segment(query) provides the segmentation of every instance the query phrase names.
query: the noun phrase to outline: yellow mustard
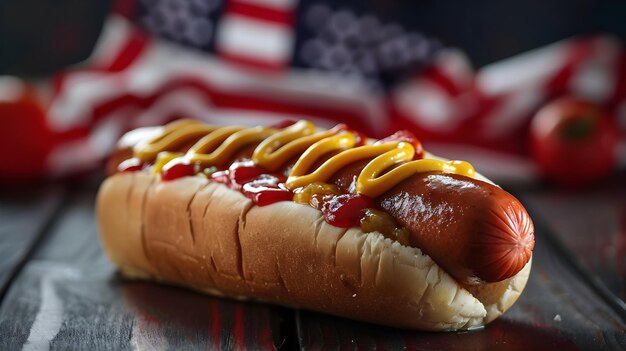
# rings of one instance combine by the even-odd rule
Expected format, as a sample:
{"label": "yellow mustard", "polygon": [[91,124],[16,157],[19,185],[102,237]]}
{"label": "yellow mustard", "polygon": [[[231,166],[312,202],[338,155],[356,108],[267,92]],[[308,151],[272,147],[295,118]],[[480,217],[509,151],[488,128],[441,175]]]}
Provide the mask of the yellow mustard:
{"label": "yellow mustard", "polygon": [[159,152],[164,151],[174,151],[188,143],[217,129],[216,127],[206,125],[199,121],[184,119],[167,124],[164,128],[161,134],[155,138],[143,143],[139,143],[133,148],[134,156],[144,161],[150,161],[154,160]]}
{"label": "yellow mustard", "polygon": [[276,129],[263,127],[245,128],[238,127],[226,127],[220,128],[207,135],[201,139],[191,147],[185,156],[192,162],[198,162],[204,166],[222,165],[228,162],[232,158],[233,154],[243,146],[264,140],[276,132]]}
{"label": "yellow mustard", "polygon": [[316,129],[314,124],[309,121],[302,120],[270,136],[261,142],[254,151],[252,158],[254,162],[272,171],[276,170],[282,165],[290,159],[302,153],[306,150],[313,144],[325,138],[332,136],[335,132],[330,130],[314,133]]}
{"label": "yellow mustard", "polygon": [[[410,143],[404,142],[398,142],[396,143],[387,143],[380,145],[393,147],[375,158],[367,164],[358,176],[356,190],[357,192],[370,197],[378,197],[402,181],[417,173],[433,171],[438,171],[458,174],[473,178],[476,173],[472,165],[464,161],[447,161],[428,159],[413,160],[415,152],[414,148]],[[401,165],[381,175],[386,170],[398,163]],[[365,146],[362,148],[375,147],[373,146]]]}
{"label": "yellow mustard", "polygon": [[157,155],[152,172],[155,174],[160,174],[164,166],[171,161],[184,155],[185,154],[178,152],[174,152],[162,151],[157,154]]}
{"label": "yellow mustard", "polygon": [[[413,160],[415,153],[414,146],[407,142],[397,141],[355,147],[356,139],[354,132],[342,130],[317,131],[313,123],[304,120],[282,129],[259,127],[248,128],[240,127],[217,127],[190,120],[182,120],[168,124],[158,137],[138,145],[134,149],[134,156],[146,161],[157,159],[153,170],[158,173],[165,164],[181,156],[190,162],[200,163],[204,167],[225,165],[238,150],[245,145],[259,143],[253,152],[252,159],[255,163],[271,171],[276,171],[290,159],[300,155],[290,173],[285,185],[292,190],[314,183],[325,182],[340,169],[358,160],[371,159],[357,177],[356,192],[371,197],[379,196],[415,173],[434,171],[459,174],[469,177],[475,177],[475,170],[469,163],[462,161],[445,161],[430,159]],[[315,169],[311,169],[317,160],[330,153],[336,153]],[[196,141],[185,154],[173,152],[185,145]]]}

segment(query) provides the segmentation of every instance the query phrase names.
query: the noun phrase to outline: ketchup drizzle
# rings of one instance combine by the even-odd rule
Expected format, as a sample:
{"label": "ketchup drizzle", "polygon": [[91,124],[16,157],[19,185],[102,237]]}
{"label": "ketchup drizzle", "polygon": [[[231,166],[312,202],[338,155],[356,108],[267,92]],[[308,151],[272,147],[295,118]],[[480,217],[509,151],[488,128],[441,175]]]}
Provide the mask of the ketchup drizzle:
{"label": "ketchup drizzle", "polygon": [[244,195],[253,201],[256,205],[261,206],[269,205],[270,204],[281,201],[291,201],[293,198],[293,194],[290,190],[286,188],[283,182],[280,182],[278,178],[271,175],[265,174],[257,179],[243,185],[242,191]]}
{"label": "ketchup drizzle", "polygon": [[161,173],[162,181],[171,181],[179,178],[188,176],[192,176],[196,174],[198,170],[196,165],[188,162],[182,159],[174,159],[163,166]]}
{"label": "ketchup drizzle", "polygon": [[357,227],[360,225],[360,221],[364,214],[364,211],[368,208],[376,208],[377,206],[374,200],[366,196],[358,194],[342,194],[344,195],[333,196],[325,199],[322,210],[326,222],[335,226],[344,228]]}
{"label": "ketchup drizzle", "polygon": [[134,172],[139,171],[143,169],[148,165],[140,159],[135,157],[125,160],[118,165],[117,168],[118,172]]}
{"label": "ketchup drizzle", "polygon": [[250,160],[244,160],[233,163],[228,170],[213,173],[211,177],[212,180],[226,185],[230,188],[241,192],[258,206],[264,206],[281,201],[291,201],[293,198],[293,193],[285,187],[285,177],[277,174],[272,174],[264,168],[255,164]]}

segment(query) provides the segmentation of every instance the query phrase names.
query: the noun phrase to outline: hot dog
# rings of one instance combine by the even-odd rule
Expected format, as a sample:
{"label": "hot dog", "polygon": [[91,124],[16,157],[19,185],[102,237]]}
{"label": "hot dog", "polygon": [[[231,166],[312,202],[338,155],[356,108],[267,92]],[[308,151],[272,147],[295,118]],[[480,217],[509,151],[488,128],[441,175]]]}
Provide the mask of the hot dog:
{"label": "hot dog", "polygon": [[432,330],[467,329],[485,325],[509,308],[521,293],[529,274],[534,241],[532,221],[518,200],[480,175],[466,162],[441,160],[423,151],[418,140],[406,132],[376,142],[342,126],[324,132],[305,121],[279,128],[218,128],[191,121],[179,121],[164,127],[137,131],[124,137],[108,164],[110,175],[98,194],[97,215],[103,246],[124,274],[181,285],[212,294],[254,299],[325,312],[356,319],[399,327]]}
{"label": "hot dog", "polygon": [[[491,184],[452,174],[427,172],[414,175],[379,197],[377,201],[380,207],[395,218],[403,226],[409,229],[411,233],[409,240],[411,246],[421,248],[448,272],[460,281],[467,284],[474,282],[497,282],[515,275],[528,262],[533,246],[533,225],[523,206],[510,194]],[[363,166],[355,165],[343,169],[331,180],[346,192],[349,187],[349,183]]]}

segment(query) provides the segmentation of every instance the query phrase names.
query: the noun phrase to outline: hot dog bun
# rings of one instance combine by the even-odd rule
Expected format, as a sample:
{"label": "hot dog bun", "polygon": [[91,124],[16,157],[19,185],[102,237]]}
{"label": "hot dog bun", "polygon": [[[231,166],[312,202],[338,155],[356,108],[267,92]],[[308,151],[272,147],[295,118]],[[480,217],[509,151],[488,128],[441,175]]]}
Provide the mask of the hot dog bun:
{"label": "hot dog bun", "polygon": [[439,331],[477,328],[490,322],[504,312],[517,300],[527,281],[531,265],[531,260],[514,277],[495,283],[462,286],[419,249],[401,245],[376,233],[364,233],[357,228],[345,229],[335,227],[325,222],[321,212],[308,206],[286,201],[259,208],[240,193],[225,186],[198,176],[186,177],[170,182],[160,182],[157,176],[145,172],[115,174],[104,181],[98,195],[96,210],[102,243],[110,258],[126,276],[167,282],[215,295],[252,299],[314,310],[369,322],[404,328]]}

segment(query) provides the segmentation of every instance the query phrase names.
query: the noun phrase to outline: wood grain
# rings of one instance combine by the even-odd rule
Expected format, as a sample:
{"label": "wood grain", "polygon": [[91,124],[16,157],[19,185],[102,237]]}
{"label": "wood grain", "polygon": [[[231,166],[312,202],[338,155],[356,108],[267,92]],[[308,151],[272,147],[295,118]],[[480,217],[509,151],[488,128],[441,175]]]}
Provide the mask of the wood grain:
{"label": "wood grain", "polygon": [[536,213],[540,214],[550,231],[564,248],[572,254],[574,259],[590,277],[590,281],[601,284],[600,289],[605,290],[621,301],[615,304],[626,315],[626,172],[605,183],[592,188],[572,190],[564,190],[544,189],[540,191],[528,192],[521,196]]}
{"label": "wood grain", "polygon": [[626,327],[612,308],[605,304],[601,298],[580,280],[575,271],[556,253],[539,226],[536,233],[537,239],[533,262],[533,270],[526,289],[516,304],[502,317],[483,330],[464,333],[428,333],[398,330],[371,325],[305,311],[301,311],[298,316],[298,330],[301,350],[393,350],[397,349],[418,350],[434,350],[438,349],[455,350],[537,350],[541,349],[560,350],[619,350],[626,349]]}
{"label": "wood grain", "polygon": [[23,264],[34,247],[41,237],[46,227],[50,222],[55,212],[62,203],[62,190],[58,188],[51,188],[41,192],[8,191],[2,188],[0,199],[0,300],[6,291],[7,286]]}
{"label": "wood grain", "polygon": [[175,287],[123,280],[116,275],[115,270],[105,257],[99,245],[93,215],[93,191],[74,195],[37,251],[13,283],[0,307],[0,349],[112,349],[116,350],[133,349],[161,350],[166,349],[262,349],[273,349],[285,341],[280,328],[286,315],[283,310],[265,305],[212,298]]}

